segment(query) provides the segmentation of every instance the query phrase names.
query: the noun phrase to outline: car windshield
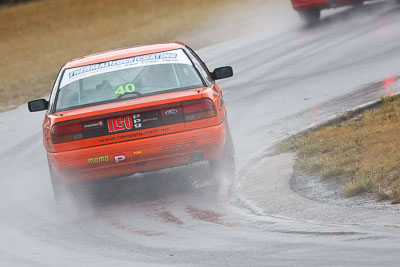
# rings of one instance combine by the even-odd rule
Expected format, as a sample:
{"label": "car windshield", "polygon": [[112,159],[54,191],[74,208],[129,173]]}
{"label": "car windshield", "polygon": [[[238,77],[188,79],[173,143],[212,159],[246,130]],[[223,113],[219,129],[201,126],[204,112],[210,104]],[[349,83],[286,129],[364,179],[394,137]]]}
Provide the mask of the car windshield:
{"label": "car windshield", "polygon": [[66,110],[84,106],[110,102],[149,95],[161,93],[174,90],[181,90],[200,87],[204,86],[202,80],[189,59],[182,49],[181,49],[114,60],[65,70],[59,86],[56,108],[57,111]]}

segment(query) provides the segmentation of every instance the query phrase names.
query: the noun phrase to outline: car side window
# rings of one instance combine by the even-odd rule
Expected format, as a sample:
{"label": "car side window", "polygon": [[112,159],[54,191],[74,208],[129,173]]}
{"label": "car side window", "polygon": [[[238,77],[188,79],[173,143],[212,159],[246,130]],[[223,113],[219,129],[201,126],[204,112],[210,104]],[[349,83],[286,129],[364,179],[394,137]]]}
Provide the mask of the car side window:
{"label": "car side window", "polygon": [[189,52],[189,56],[193,62],[196,67],[204,78],[206,79],[207,83],[211,84],[215,82],[214,81],[206,65],[205,64],[199,57],[190,47],[186,46],[185,47]]}

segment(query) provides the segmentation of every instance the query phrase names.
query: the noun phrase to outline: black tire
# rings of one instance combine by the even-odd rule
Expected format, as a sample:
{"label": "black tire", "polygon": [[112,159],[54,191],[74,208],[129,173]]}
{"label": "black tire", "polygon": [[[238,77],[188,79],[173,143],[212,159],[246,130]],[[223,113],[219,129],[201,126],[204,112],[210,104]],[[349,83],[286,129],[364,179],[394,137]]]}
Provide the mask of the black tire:
{"label": "black tire", "polygon": [[91,196],[87,186],[82,185],[79,183],[73,184],[75,183],[68,183],[61,180],[58,176],[56,172],[50,163],[48,163],[51,182],[52,185],[54,198],[57,204],[62,205],[69,203],[73,202],[77,204],[83,203],[88,201],[90,196]]}
{"label": "black tire", "polygon": [[48,164],[50,177],[53,191],[54,198],[57,204],[61,204],[66,198],[68,194],[69,188],[67,184],[58,178],[56,173],[54,169],[51,165],[50,163]]}
{"label": "black tire", "polygon": [[221,174],[223,175],[227,175],[230,177],[234,177],[236,173],[235,158],[235,152],[234,145],[230,129],[228,124],[226,122],[226,139],[225,148],[223,153],[219,158],[211,160],[209,160],[209,167],[214,176],[217,176]]}
{"label": "black tire", "polygon": [[320,18],[321,14],[321,10],[317,8],[309,8],[307,9],[303,9],[298,11],[301,18],[308,24],[314,24],[318,22]]}

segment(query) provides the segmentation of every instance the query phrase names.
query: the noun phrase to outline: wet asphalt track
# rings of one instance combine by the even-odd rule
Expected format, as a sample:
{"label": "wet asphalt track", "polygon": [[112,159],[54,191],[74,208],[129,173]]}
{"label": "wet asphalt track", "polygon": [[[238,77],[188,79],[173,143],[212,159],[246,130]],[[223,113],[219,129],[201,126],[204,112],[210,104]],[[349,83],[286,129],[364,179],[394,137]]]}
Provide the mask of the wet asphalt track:
{"label": "wet asphalt track", "polygon": [[[106,194],[94,197],[96,203],[60,208],[53,202],[45,154],[41,144],[41,127],[42,113],[28,114],[25,106],[0,115],[1,174],[0,185],[0,265],[59,266],[125,266],[169,265],[306,266],[334,265],[341,266],[398,266],[400,259],[400,222],[391,226],[375,225],[341,225],[297,220],[292,218],[267,215],[257,215],[237,201],[233,192],[237,181],[232,182],[223,177],[211,179],[205,164],[141,175],[104,185]],[[198,51],[211,69],[223,65],[232,65],[235,71],[235,78],[219,83],[224,91],[237,152],[238,181],[245,183],[244,177],[249,167],[255,165],[275,142],[350,108],[373,100],[381,95],[398,92],[397,76],[400,72],[400,7],[375,3],[358,10],[350,8],[326,13],[320,25],[308,28],[298,26],[300,21],[274,26],[262,32]],[[395,77],[393,84],[384,81],[391,77]]]}

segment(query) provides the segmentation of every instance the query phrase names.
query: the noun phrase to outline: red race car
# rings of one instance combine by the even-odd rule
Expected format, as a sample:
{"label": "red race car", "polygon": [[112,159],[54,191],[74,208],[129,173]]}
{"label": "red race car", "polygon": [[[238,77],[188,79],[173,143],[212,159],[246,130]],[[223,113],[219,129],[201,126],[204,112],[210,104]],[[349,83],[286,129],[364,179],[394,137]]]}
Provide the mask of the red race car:
{"label": "red race car", "polygon": [[30,101],[28,105],[30,112],[47,110],[43,123],[43,143],[47,153],[51,179],[56,200],[61,200],[65,192],[76,192],[81,182],[124,176],[203,161],[208,161],[212,171],[227,170],[231,176],[234,172],[234,148],[227,120],[226,110],[222,93],[215,80],[231,77],[233,72],[230,66],[218,68],[210,73],[203,62],[192,49],[182,43],[161,43],[114,50],[78,58],[67,62],[62,68],[54,84],[49,101],[42,99]]}
{"label": "red race car", "polygon": [[313,23],[317,22],[320,18],[321,10],[324,9],[349,5],[361,5],[366,1],[362,0],[291,0],[292,5],[293,7],[307,23]]}

